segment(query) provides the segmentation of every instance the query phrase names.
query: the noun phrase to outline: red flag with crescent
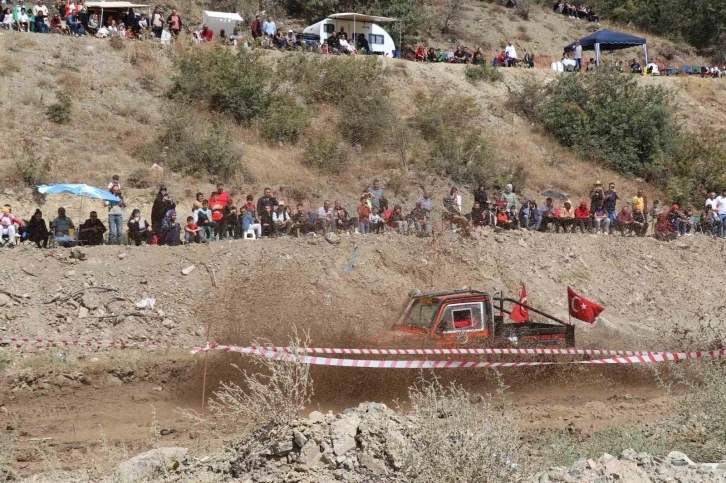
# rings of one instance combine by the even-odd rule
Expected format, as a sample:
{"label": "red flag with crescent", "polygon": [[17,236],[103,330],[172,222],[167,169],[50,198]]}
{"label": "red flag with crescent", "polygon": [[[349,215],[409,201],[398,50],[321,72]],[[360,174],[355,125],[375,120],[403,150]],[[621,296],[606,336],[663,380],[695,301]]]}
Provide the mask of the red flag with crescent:
{"label": "red flag with crescent", "polygon": [[579,295],[570,287],[568,287],[568,292],[569,312],[570,316],[585,322],[594,323],[599,314],[605,309],[596,303],[592,302]]}
{"label": "red flag with crescent", "polygon": [[[528,309],[519,305],[515,305],[515,306],[508,317],[515,322],[520,323],[524,322],[529,320],[529,313]],[[528,301],[526,288],[524,284],[522,284],[521,292],[519,301],[521,304],[528,305]]]}

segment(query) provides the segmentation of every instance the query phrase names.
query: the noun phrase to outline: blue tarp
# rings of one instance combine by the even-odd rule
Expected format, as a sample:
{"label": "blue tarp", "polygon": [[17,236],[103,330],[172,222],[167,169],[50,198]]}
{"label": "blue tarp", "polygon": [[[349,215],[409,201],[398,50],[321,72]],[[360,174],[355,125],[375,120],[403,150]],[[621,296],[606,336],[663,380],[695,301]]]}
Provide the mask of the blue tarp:
{"label": "blue tarp", "polygon": [[45,195],[66,193],[73,194],[77,196],[103,200],[115,203],[120,203],[120,199],[106,190],[84,184],[56,184],[52,185],[41,185],[37,186],[38,192]]}
{"label": "blue tarp", "polygon": [[[627,48],[646,44],[646,39],[623,33],[606,30],[602,30],[579,39],[580,44],[584,50],[595,50],[596,43],[600,45],[600,50],[614,50]],[[575,44],[573,43],[565,47],[565,52],[573,51]]]}

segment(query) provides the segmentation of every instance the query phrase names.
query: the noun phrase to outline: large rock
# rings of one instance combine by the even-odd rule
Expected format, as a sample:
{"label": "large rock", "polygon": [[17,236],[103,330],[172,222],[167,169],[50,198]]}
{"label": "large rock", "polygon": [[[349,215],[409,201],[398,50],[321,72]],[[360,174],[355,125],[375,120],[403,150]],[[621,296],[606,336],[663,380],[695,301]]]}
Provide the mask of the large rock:
{"label": "large rock", "polygon": [[81,305],[89,310],[95,310],[101,306],[101,298],[95,293],[91,292],[87,292],[82,296],[81,301]]}
{"label": "large rock", "polygon": [[335,454],[339,456],[344,454],[349,451],[356,448],[357,444],[355,438],[357,434],[358,427],[361,421],[357,415],[353,414],[347,416],[332,423],[330,430],[330,434]]}
{"label": "large rock", "polygon": [[118,470],[118,474],[119,480],[125,483],[137,482],[152,478],[158,473],[166,469],[176,469],[186,457],[189,449],[180,447],[168,447],[162,448],[154,449],[138,455],[120,464]]}
{"label": "large rock", "polygon": [[299,461],[307,467],[312,468],[320,463],[323,455],[318,444],[313,440],[309,440],[302,448],[300,452]]}
{"label": "large rock", "polygon": [[367,454],[361,454],[358,459],[360,464],[367,469],[372,473],[376,475],[382,475],[386,473],[386,469],[385,465],[381,460],[377,459],[371,455]]}

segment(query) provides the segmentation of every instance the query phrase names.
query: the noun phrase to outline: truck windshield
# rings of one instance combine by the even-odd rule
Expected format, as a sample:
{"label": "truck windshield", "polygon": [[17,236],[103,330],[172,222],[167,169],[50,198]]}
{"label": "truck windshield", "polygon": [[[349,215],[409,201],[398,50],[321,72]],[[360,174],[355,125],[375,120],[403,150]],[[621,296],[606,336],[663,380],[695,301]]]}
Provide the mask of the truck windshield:
{"label": "truck windshield", "polygon": [[423,303],[416,299],[411,306],[409,312],[404,321],[404,325],[411,327],[424,328],[430,328],[433,322],[433,318],[439,307],[439,304],[427,304]]}

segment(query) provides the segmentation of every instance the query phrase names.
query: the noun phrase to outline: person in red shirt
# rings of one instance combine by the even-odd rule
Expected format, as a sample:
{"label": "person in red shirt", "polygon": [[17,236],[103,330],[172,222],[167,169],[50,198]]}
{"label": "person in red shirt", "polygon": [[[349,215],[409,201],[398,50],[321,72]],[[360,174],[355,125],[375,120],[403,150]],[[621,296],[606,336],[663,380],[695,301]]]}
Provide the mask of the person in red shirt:
{"label": "person in red shirt", "polygon": [[210,194],[209,202],[212,212],[212,221],[217,225],[216,234],[221,241],[226,231],[226,224],[224,218],[224,210],[227,206],[229,201],[229,194],[224,189],[224,185],[221,183],[217,183],[217,192]]}
{"label": "person in red shirt", "polygon": [[632,235],[632,227],[634,219],[633,215],[628,211],[627,207],[623,206],[621,211],[617,215],[615,223],[615,228],[620,232],[621,236],[624,236],[626,231],[630,232]]}
{"label": "person in red shirt", "polygon": [[188,216],[186,225],[184,227],[185,240],[186,244],[196,243],[200,243],[200,234],[201,228],[194,223],[194,219],[192,216]]}
{"label": "person in red shirt", "polygon": [[582,233],[590,233],[591,227],[590,212],[587,205],[587,201],[582,200],[579,207],[575,209],[575,230],[578,226]]}
{"label": "person in red shirt", "polygon": [[497,213],[496,218],[496,225],[504,229],[511,229],[511,221],[504,207],[500,206]]}
{"label": "person in red shirt", "polygon": [[213,39],[213,35],[214,35],[212,30],[208,28],[208,25],[204,24],[201,31],[200,32],[200,36],[201,40],[207,42],[211,42]]}
{"label": "person in red shirt", "polygon": [[370,209],[367,203],[367,197],[363,195],[360,199],[360,204],[357,208],[358,220],[359,226],[359,230],[360,234],[369,234],[369,221]]}

